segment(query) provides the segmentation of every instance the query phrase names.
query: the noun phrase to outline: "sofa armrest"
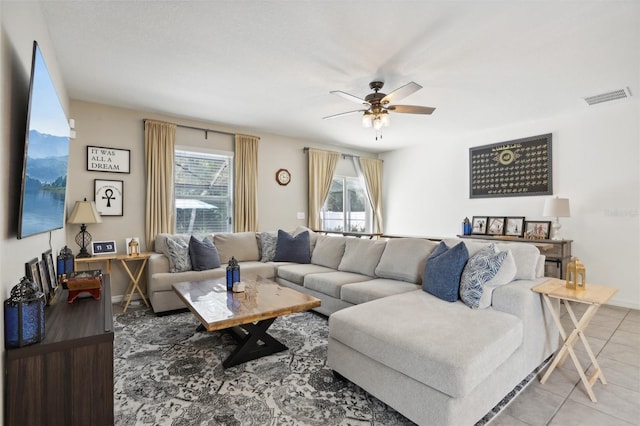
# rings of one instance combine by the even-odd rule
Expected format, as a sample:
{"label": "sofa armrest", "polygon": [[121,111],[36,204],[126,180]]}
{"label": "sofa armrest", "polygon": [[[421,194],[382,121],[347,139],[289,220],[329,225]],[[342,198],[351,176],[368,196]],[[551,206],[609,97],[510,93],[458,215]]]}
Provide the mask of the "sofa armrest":
{"label": "sofa armrest", "polygon": [[549,278],[542,277],[534,280],[517,280],[495,289],[493,293],[492,302],[493,309],[514,315],[521,319],[523,324],[523,348],[525,352],[525,375],[532,371],[557,349],[559,342],[559,333],[552,316],[541,295],[531,290],[531,288],[544,282]]}
{"label": "sofa armrest", "polygon": [[165,255],[161,253],[153,252],[148,260],[147,271],[149,278],[156,273],[166,273],[170,272],[169,269],[169,259]]}

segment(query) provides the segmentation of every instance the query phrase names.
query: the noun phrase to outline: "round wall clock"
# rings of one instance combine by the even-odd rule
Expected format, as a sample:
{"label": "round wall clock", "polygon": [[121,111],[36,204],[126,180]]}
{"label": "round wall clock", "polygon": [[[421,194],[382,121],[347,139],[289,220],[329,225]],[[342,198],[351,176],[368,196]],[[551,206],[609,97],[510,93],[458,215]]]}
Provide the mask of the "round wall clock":
{"label": "round wall clock", "polygon": [[277,183],[284,186],[289,184],[290,180],[291,180],[291,176],[289,171],[285,169],[279,169],[276,173],[276,179]]}

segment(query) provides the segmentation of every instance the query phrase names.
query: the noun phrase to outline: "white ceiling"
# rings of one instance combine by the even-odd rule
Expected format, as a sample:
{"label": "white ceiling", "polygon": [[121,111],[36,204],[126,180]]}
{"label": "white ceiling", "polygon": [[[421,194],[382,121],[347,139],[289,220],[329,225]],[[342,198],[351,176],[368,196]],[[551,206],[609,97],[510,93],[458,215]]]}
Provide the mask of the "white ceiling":
{"label": "white ceiling", "polygon": [[[552,116],[589,107],[581,98],[627,87],[636,95],[640,89],[640,1],[628,1],[162,1],[55,1],[42,1],[57,60],[71,98],[246,128],[256,133],[267,132],[377,152],[436,141],[439,135],[470,131]],[[362,98],[370,92],[368,82],[383,79],[386,93],[413,80],[425,87],[399,103],[437,107],[432,116],[392,114],[390,127],[383,129],[383,139],[376,141],[374,130],[362,128],[359,115],[322,120],[324,116],[357,109],[358,105],[328,92],[339,89]]]}

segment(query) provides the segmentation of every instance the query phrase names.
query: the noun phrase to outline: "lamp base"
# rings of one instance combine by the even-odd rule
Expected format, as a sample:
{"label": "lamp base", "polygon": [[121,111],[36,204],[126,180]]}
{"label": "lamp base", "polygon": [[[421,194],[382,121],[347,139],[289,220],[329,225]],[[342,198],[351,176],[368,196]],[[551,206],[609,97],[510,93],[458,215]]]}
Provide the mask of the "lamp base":
{"label": "lamp base", "polygon": [[552,222],[551,228],[550,239],[553,240],[563,240],[563,238],[561,232],[561,226],[557,217],[556,217],[555,221]]}
{"label": "lamp base", "polygon": [[88,258],[93,256],[88,252],[87,247],[92,241],[92,237],[90,233],[86,229],[86,225],[82,223],[81,227],[81,231],[76,235],[75,239],[76,243],[80,246],[80,253],[75,257],[80,258]]}

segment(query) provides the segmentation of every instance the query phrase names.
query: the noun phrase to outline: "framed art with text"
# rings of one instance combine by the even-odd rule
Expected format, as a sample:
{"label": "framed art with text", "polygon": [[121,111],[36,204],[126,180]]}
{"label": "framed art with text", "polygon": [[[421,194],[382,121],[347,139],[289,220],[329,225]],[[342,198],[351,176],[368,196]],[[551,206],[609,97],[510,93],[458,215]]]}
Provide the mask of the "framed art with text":
{"label": "framed art with text", "polygon": [[87,170],[90,171],[109,172],[114,173],[130,173],[130,150],[126,149],[119,149],[94,146],[87,146]]}
{"label": "framed art with text", "polygon": [[91,244],[92,254],[93,256],[100,255],[115,254],[117,253],[116,244],[115,240],[111,240],[107,241],[93,241]]}
{"label": "framed art with text", "polygon": [[482,198],[520,196],[552,195],[552,133],[493,144],[469,148],[470,198]]}
{"label": "framed art with text", "polygon": [[108,180],[94,179],[94,185],[95,197],[94,199],[96,207],[101,216],[123,216],[123,180]]}

